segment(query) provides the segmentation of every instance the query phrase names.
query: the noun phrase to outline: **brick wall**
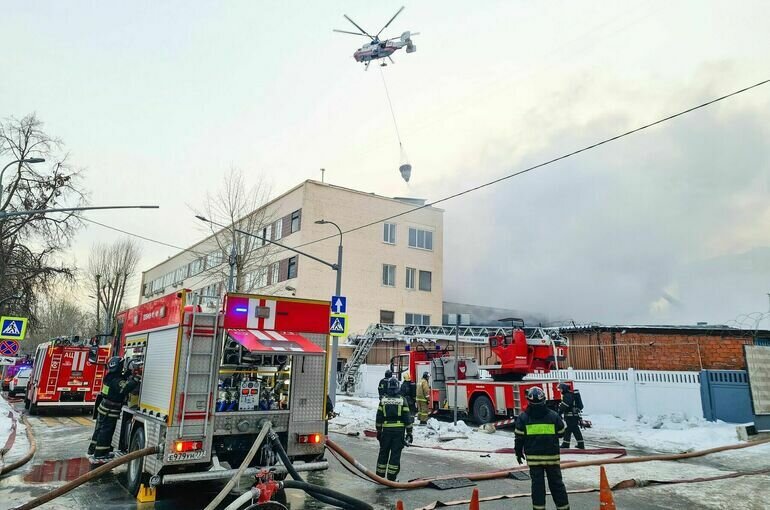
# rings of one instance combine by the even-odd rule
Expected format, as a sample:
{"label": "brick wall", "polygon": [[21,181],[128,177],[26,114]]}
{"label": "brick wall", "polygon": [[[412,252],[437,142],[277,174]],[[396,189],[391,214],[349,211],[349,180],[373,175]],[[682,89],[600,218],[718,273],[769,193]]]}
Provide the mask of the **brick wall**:
{"label": "brick wall", "polygon": [[711,335],[707,334],[694,335],[671,333],[630,332],[623,334],[618,332],[593,331],[566,334],[570,339],[569,365],[576,369],[623,369],[695,371],[703,369],[745,369],[745,360],[743,354],[743,344],[753,344],[752,337]]}

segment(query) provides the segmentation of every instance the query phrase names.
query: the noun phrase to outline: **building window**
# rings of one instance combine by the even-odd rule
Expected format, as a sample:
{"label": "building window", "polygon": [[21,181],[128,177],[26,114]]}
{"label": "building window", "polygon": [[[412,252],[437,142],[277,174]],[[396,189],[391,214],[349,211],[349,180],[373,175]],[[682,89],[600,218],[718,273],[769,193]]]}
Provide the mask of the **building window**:
{"label": "building window", "polygon": [[272,235],[272,224],[267,226],[262,229],[262,235],[261,246],[265,246],[267,243],[268,245],[267,240],[270,240]]}
{"label": "building window", "polygon": [[217,250],[210,253],[207,257],[206,267],[211,268],[216,267],[222,264],[224,258],[221,250]]}
{"label": "building window", "polygon": [[191,277],[195,276],[200,273],[203,269],[203,259],[199,258],[194,260],[188,264],[188,276]]}
{"label": "building window", "polygon": [[396,240],[396,224],[390,223],[384,223],[383,238],[383,242],[389,244],[395,244]]}
{"label": "building window", "polygon": [[405,324],[410,325],[430,325],[430,315],[410,313],[405,313]]}
{"label": "building window", "polygon": [[301,210],[298,210],[291,213],[291,233],[294,233],[300,230],[300,224]]}
{"label": "building window", "polygon": [[408,247],[417,248],[428,250],[433,250],[433,232],[428,230],[424,230],[412,227],[409,227],[409,234]]}
{"label": "building window", "polygon": [[432,273],[429,271],[425,271],[419,270],[419,290],[424,291],[431,291],[432,283]]}
{"label": "building window", "polygon": [[283,219],[279,219],[274,223],[273,232],[273,240],[280,240],[282,237],[282,233]]}
{"label": "building window", "polygon": [[280,275],[280,262],[273,262],[270,267],[270,284],[272,285],[277,284],[280,280],[279,281]]}
{"label": "building window", "polygon": [[393,311],[384,310],[380,310],[380,321],[378,321],[382,324],[394,324],[395,316],[395,312]]}
{"label": "building window", "polygon": [[164,288],[169,286],[173,284],[174,282],[174,272],[169,272],[163,276],[162,283],[162,287]]}
{"label": "building window", "polygon": [[148,297],[150,295],[152,287],[152,282],[150,282],[143,285],[143,295],[144,297]]}
{"label": "building window", "polygon": [[174,282],[175,283],[181,283],[187,276],[187,270],[188,266],[182,266],[175,271]]}
{"label": "building window", "polygon": [[288,259],[288,274],[287,272],[288,279],[296,278],[297,276],[297,264],[298,258],[299,257],[295,256]]}
{"label": "building window", "polygon": [[396,265],[383,264],[382,269],[383,267],[382,274],[382,285],[392,287],[396,286],[395,285]]}
{"label": "building window", "polygon": [[260,266],[256,272],[255,279],[255,288],[261,288],[267,286],[267,276],[268,270],[266,266]]}
{"label": "building window", "polygon": [[414,290],[415,288],[416,272],[415,268],[406,267],[406,288],[409,289]]}

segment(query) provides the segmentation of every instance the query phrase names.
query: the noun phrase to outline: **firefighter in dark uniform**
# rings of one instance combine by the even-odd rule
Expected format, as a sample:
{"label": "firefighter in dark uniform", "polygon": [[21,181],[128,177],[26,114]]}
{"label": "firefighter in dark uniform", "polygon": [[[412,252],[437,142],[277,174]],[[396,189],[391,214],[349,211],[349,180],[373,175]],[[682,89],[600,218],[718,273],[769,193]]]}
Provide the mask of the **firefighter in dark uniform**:
{"label": "firefighter in dark uniform", "polygon": [[411,380],[411,376],[408,371],[403,374],[403,381],[400,389],[400,393],[406,400],[411,412],[413,415],[417,412],[416,401],[416,384]]}
{"label": "firefighter in dark uniform", "polygon": [[564,418],[566,426],[566,431],[560,448],[570,448],[571,435],[574,434],[577,444],[577,449],[585,449],[584,439],[579,425],[580,421],[580,415],[583,408],[583,404],[582,399],[578,390],[572,391],[569,385],[565,383],[560,383],[559,388],[562,394],[562,399],[559,407],[559,411]]}
{"label": "firefighter in dark uniform", "polygon": [[527,391],[528,408],[517,417],[515,428],[515,450],[517,461],[522,465],[522,459],[526,457],[531,479],[531,495],[534,510],[546,510],[545,478],[547,475],[549,488],[557,510],[569,510],[568,493],[563,482],[560,464],[559,437],[567,430],[559,414],[547,407],[545,394],[541,388],[533,387]]}
{"label": "firefighter in dark uniform", "polygon": [[395,379],[389,379],[387,389],[387,393],[380,401],[376,417],[377,438],[380,444],[376,470],[377,475],[395,481],[400,470],[400,459],[402,450],[404,446],[412,443],[412,416],[405,398],[399,394],[399,382]]}
{"label": "firefighter in dark uniform", "polygon": [[108,460],[110,455],[112,439],[120,413],[121,407],[131,392],[138,386],[141,379],[138,375],[123,374],[121,370],[122,366],[122,361],[120,357],[112,357],[108,362],[108,372],[104,378],[103,383],[100,402],[97,410],[98,414],[95,429],[88,450],[88,455],[93,455],[95,460]]}
{"label": "firefighter in dark uniform", "polygon": [[388,369],[385,372],[384,378],[380,380],[378,386],[378,390],[379,398],[382,399],[382,397],[386,395],[387,391],[388,382],[392,377],[392,371]]}

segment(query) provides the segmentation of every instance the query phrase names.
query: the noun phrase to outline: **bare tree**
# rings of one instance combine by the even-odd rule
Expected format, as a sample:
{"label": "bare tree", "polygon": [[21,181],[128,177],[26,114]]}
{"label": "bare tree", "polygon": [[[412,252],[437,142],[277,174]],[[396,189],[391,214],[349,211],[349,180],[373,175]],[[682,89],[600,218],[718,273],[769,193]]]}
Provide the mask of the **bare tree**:
{"label": "bare tree", "polygon": [[103,330],[97,323],[97,330],[106,333],[112,331],[115,321],[115,317],[122,308],[127,286],[136,271],[140,259],[141,251],[139,246],[132,240],[127,238],[111,244],[98,243],[93,246],[88,260],[87,275],[88,287],[98,299],[102,315]]}
{"label": "bare tree", "polygon": [[273,235],[273,217],[264,205],[268,202],[271,190],[263,176],[259,177],[253,186],[247,187],[242,171],[232,167],[224,178],[221,190],[207,195],[204,208],[201,214],[215,222],[227,225],[223,230],[210,224],[210,230],[216,243],[216,251],[207,256],[205,274],[207,280],[213,283],[225,282],[226,289],[230,271],[229,259],[232,253],[233,242],[235,242],[235,291],[248,293],[266,284],[268,259],[272,251],[271,245],[255,237],[242,234],[235,230],[240,230],[271,239]]}
{"label": "bare tree", "polygon": [[29,353],[33,353],[37,345],[55,337],[78,335],[85,338],[90,334],[93,326],[93,316],[79,307],[77,303],[68,297],[64,290],[58,289],[42,296],[37,305],[35,312],[37,319],[36,324],[30,330],[22,345],[23,349]]}
{"label": "bare tree", "polygon": [[[79,172],[70,167],[61,141],[47,134],[43,129],[43,123],[33,113],[21,119],[10,118],[0,122],[0,169],[15,161],[3,172],[0,199],[0,212],[38,210],[66,206],[79,206],[85,204],[85,196],[78,186]],[[5,301],[2,312],[28,315],[34,324],[36,295],[49,289],[62,279],[72,281],[73,269],[53,261],[67,246],[81,223],[73,213],[40,213],[38,214],[0,218],[0,300],[16,295],[23,297]],[[33,164],[22,162],[33,158],[44,158],[44,163]]]}

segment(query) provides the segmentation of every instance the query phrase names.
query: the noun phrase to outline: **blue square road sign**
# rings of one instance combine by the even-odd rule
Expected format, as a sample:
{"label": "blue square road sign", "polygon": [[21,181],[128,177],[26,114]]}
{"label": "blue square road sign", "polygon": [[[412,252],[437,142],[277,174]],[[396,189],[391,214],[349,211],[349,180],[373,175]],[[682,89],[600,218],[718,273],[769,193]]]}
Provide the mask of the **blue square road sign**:
{"label": "blue square road sign", "polygon": [[331,303],[331,307],[332,313],[337,314],[347,314],[346,305],[346,301],[347,301],[345,296],[332,296]]}
{"label": "blue square road sign", "polygon": [[330,335],[333,336],[341,337],[346,335],[348,327],[346,314],[330,314]]}
{"label": "blue square road sign", "polygon": [[23,340],[26,334],[27,322],[27,318],[17,317],[8,317],[4,316],[0,318],[0,339],[19,340]]}

